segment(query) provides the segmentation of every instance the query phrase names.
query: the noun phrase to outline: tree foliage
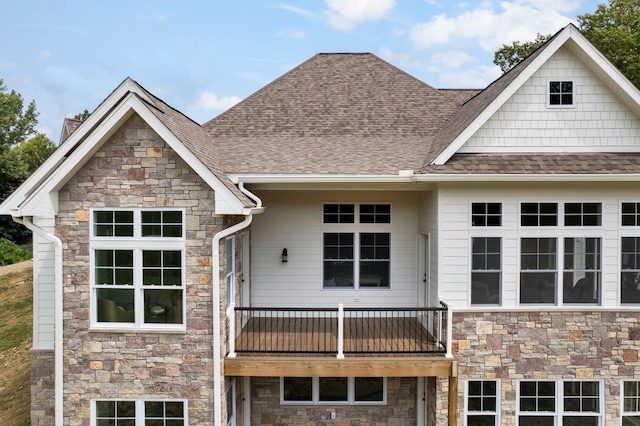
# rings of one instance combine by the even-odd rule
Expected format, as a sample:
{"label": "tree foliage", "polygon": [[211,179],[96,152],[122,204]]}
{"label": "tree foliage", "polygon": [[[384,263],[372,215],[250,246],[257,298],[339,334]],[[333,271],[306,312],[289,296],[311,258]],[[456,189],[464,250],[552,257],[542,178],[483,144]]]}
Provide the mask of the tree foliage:
{"label": "tree foliage", "polygon": [[82,122],[86,120],[91,114],[88,110],[89,109],[86,109],[81,113],[76,114],[73,118],[75,120],[81,121]]}
{"label": "tree foliage", "polygon": [[33,255],[29,252],[26,252],[22,250],[13,242],[3,238],[0,238],[0,266],[8,265],[30,259]]}
{"label": "tree foliage", "polygon": [[[640,0],[610,0],[608,5],[600,4],[594,13],[577,16],[581,31],[590,42],[597,48],[636,86],[640,88]],[[498,65],[503,73],[507,72],[551,37],[552,36],[538,34],[534,41],[521,43],[516,41],[509,45],[504,45],[494,53],[494,64]]]}
{"label": "tree foliage", "polygon": [[640,88],[640,0],[611,0],[609,6],[600,4],[595,12],[591,14],[578,15],[578,19],[582,33],[632,82]]}
{"label": "tree foliage", "polygon": [[545,35],[538,33],[536,38],[534,41],[521,43],[522,42],[516,41],[509,45],[505,44],[495,52],[493,63],[498,66],[499,66],[503,74],[507,72],[539,47],[550,39],[553,35]]}
{"label": "tree foliage", "polygon": [[[4,201],[55,149],[55,145],[44,135],[36,133],[37,117],[35,102],[31,101],[25,108],[22,96],[13,90],[9,92],[0,78],[0,202]],[[16,223],[8,216],[0,216],[0,238],[5,238],[17,243],[28,242],[32,234],[23,226]]]}

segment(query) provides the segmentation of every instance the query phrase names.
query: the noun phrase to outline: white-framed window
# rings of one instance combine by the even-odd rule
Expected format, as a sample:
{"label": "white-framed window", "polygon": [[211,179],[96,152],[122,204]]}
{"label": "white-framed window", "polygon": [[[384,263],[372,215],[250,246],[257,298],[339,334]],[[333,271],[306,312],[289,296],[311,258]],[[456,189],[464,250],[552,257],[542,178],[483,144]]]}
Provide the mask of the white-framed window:
{"label": "white-framed window", "polygon": [[635,426],[640,425],[640,381],[636,380],[624,380],[621,382],[622,392],[621,390],[622,399],[621,403],[622,407],[621,414],[622,412],[622,426]]}
{"label": "white-framed window", "polygon": [[474,227],[497,227],[502,226],[502,203],[498,202],[473,202],[471,205],[471,225]]}
{"label": "white-framed window", "polygon": [[621,237],[620,245],[621,255],[620,261],[621,269],[620,281],[621,285],[621,304],[636,304],[640,303],[640,237],[633,237]]}
{"label": "white-framed window", "polygon": [[91,327],[155,329],[161,328],[184,329],[185,277],[185,215],[183,209],[92,209],[90,214],[91,310]]}
{"label": "white-framed window", "polygon": [[361,204],[323,204],[323,233],[322,237],[323,251],[323,285],[324,289],[347,288],[365,288],[369,289],[378,288],[390,288],[391,264],[391,204]]}
{"label": "white-framed window", "polygon": [[621,218],[620,223],[622,227],[640,227],[640,202],[621,202]]}
{"label": "white-framed window", "polygon": [[552,426],[556,425],[575,426],[599,426],[603,424],[603,399],[602,382],[598,380],[522,380],[518,382],[517,395],[517,413],[519,426]]}
{"label": "white-framed window", "polygon": [[188,425],[188,413],[186,400],[151,400],[129,399],[98,399],[92,401],[92,425],[97,426],[135,426],[139,425],[152,426],[184,426]]}
{"label": "white-framed window", "polygon": [[521,202],[520,207],[520,269],[519,300],[520,304],[547,304],[552,305],[591,304],[599,304],[601,300],[602,264],[602,224],[603,211],[601,202]]}
{"label": "white-framed window", "polygon": [[281,395],[281,404],[286,405],[386,405],[386,397],[387,381],[385,377],[281,377],[280,383]]}
{"label": "white-framed window", "polygon": [[502,252],[502,239],[499,237],[471,237],[471,305],[501,305]]}
{"label": "white-framed window", "polygon": [[500,392],[498,380],[467,380],[466,385],[465,412],[466,426],[497,426],[499,423],[499,417],[500,409],[499,398]]}
{"label": "white-framed window", "polygon": [[576,94],[574,81],[570,80],[550,80],[548,83],[548,107],[571,107],[575,106],[575,100]]}
{"label": "white-framed window", "polygon": [[235,237],[228,237],[225,241],[226,261],[225,282],[226,286],[227,300],[227,306],[228,306],[235,301]]}

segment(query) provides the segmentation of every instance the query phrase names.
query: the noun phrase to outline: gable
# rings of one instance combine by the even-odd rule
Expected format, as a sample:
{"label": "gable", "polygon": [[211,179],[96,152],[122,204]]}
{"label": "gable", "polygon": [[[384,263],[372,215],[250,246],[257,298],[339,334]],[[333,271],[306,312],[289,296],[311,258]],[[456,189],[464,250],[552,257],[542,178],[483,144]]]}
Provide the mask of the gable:
{"label": "gable", "polygon": [[[458,153],[522,152],[640,152],[638,141],[640,137],[640,119],[576,56],[566,47],[561,47],[492,115],[458,151]],[[548,107],[548,84],[552,81],[573,81],[574,107]]]}

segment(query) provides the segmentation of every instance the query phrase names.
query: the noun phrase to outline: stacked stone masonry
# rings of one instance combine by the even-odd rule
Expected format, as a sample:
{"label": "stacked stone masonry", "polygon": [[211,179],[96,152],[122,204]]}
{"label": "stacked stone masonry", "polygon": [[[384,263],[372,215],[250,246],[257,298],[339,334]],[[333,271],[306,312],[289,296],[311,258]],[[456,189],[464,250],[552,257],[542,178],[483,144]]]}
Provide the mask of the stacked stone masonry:
{"label": "stacked stone masonry", "polygon": [[[584,312],[580,311],[547,311],[543,312],[457,312],[453,318],[453,338],[454,354],[459,361],[458,424],[464,425],[464,392],[466,379],[499,379],[501,388],[501,425],[516,425],[516,394],[518,379],[602,379],[604,383],[604,424],[620,424],[620,381],[626,379],[637,379],[640,375],[640,363],[637,358],[640,347],[640,313],[632,311],[611,312],[607,311]],[[446,424],[448,383],[446,379],[438,379],[437,424]]]}

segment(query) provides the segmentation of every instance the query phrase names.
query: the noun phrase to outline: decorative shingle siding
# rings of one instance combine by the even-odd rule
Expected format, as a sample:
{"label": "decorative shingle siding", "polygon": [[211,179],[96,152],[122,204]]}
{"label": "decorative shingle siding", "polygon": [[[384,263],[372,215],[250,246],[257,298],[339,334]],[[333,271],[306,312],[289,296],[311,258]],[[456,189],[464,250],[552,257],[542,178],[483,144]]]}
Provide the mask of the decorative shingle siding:
{"label": "decorative shingle siding", "polygon": [[[640,119],[632,112],[604,85],[602,81],[564,46],[550,58],[524,85],[519,88],[511,99],[503,105],[489,121],[482,126],[458,152],[522,152],[559,151],[563,152],[578,151],[608,151],[636,149],[640,134]],[[574,107],[548,108],[548,85],[550,80],[574,81]]]}
{"label": "decorative shingle siding", "polygon": [[[223,227],[222,219],[214,216],[214,192],[146,124],[139,116],[133,116],[112,136],[60,191],[56,232],[63,242],[64,256],[64,416],[69,425],[84,425],[88,423],[91,398],[176,398],[188,400],[190,424],[207,424],[213,419],[211,273],[211,237]],[[137,208],[142,207],[180,207],[186,209],[186,332],[169,334],[158,332],[112,332],[90,331],[89,211],[91,207]]]}

